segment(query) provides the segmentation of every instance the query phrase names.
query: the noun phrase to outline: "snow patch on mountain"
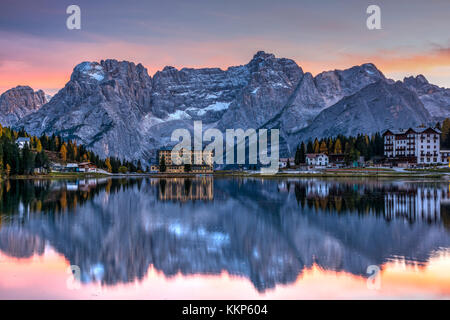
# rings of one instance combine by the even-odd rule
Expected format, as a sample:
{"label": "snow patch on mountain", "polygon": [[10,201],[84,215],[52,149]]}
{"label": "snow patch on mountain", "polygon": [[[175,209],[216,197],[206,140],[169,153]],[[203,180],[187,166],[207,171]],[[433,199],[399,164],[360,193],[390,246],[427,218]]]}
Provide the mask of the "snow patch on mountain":
{"label": "snow patch on mountain", "polygon": [[199,110],[198,115],[201,116],[205,114],[209,111],[216,112],[218,112],[223,111],[228,109],[231,103],[232,102],[215,102],[215,103],[210,105],[207,107],[203,109]]}
{"label": "snow patch on mountain", "polygon": [[86,75],[95,80],[99,81],[99,82],[103,80],[105,76],[104,71],[102,66],[98,64],[90,62],[84,62],[80,64],[74,69]]}
{"label": "snow patch on mountain", "polygon": [[180,120],[184,120],[191,119],[191,117],[189,114],[182,110],[177,110],[173,113],[168,114],[168,115],[166,119],[167,121]]}

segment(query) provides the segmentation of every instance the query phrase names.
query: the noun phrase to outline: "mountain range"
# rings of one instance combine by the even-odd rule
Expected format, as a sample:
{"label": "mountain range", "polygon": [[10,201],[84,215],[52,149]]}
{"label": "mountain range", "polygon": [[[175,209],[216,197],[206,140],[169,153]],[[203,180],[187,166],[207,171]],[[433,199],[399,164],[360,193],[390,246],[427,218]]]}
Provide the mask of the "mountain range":
{"label": "mountain range", "polygon": [[203,129],[216,128],[223,131],[233,128],[280,128],[281,156],[292,155],[300,140],[304,140],[332,136],[340,134],[353,135],[360,133],[372,134],[390,128],[401,128],[423,124],[433,124],[450,116],[450,90],[429,83],[424,76],[408,77],[401,81],[396,81],[386,78],[374,64],[369,63],[343,70],[326,71],[315,76],[305,71],[291,59],[277,58],[272,54],[258,51],[249,63],[224,70],[217,68],[205,68],[199,69],[166,67],[151,77],[143,65],[126,61],[108,60],[81,63],[75,67],[69,81],[61,90],[48,101],[43,91],[34,92],[30,87],[17,87],[2,94],[0,98],[0,124],[23,129],[35,135],[56,133],[66,138],[76,139],[103,157],[115,156],[129,160],[154,160],[155,153],[159,148],[174,145],[171,141],[172,131],[178,128],[193,129],[193,120],[203,121]]}

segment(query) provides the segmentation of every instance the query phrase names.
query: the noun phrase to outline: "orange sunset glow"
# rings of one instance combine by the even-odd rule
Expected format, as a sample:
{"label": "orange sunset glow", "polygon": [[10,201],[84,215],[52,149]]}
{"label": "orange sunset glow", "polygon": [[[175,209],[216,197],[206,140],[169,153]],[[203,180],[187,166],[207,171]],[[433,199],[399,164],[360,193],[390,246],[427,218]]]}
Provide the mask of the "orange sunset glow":
{"label": "orange sunset glow", "polygon": [[[81,285],[80,289],[69,289],[66,284],[71,279],[67,271],[69,264],[62,256],[48,249],[44,257],[34,256],[28,259],[11,258],[3,254],[0,255],[0,298],[12,299],[16,298],[63,299],[184,299],[326,299],[352,299],[407,298],[412,299],[429,298],[438,299],[450,296],[450,275],[448,271],[450,267],[450,254],[446,251],[438,253],[424,266],[409,265],[400,260],[386,263],[381,268],[380,289],[368,289],[366,277],[321,269],[315,265],[302,273],[294,283],[278,286],[263,293],[255,291],[250,281],[244,278],[232,276],[225,272],[220,275],[178,275],[168,278],[150,266],[147,275],[143,281],[108,287],[97,283]],[[413,292],[421,292],[419,296]]]}

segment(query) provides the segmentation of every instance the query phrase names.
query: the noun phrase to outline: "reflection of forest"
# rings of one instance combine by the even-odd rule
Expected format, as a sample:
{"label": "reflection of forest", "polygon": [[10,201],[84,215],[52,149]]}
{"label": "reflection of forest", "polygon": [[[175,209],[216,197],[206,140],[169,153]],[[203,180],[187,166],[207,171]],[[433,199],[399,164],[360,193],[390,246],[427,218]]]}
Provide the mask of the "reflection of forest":
{"label": "reflection of forest", "polygon": [[[125,179],[86,179],[69,181],[57,180],[7,180],[0,184],[0,215],[6,215],[19,214],[20,217],[30,212],[35,212],[58,213],[73,209],[91,199],[95,198],[103,189],[109,193],[114,193],[129,188],[133,188],[136,184],[139,188],[143,180],[142,178],[130,179]],[[213,179],[212,177],[196,178],[150,179],[150,184],[157,187],[158,199],[164,201],[170,200],[183,202],[195,200],[213,200],[214,196]]]}
{"label": "reflection of forest", "polygon": [[183,202],[195,200],[213,200],[214,195],[213,182],[213,177],[192,178],[183,178],[161,179],[159,181],[155,181],[158,187],[158,199],[162,201],[166,201],[170,200]]}
{"label": "reflection of forest", "polygon": [[[278,183],[278,192],[294,193],[298,204],[301,208],[305,208],[339,214],[355,212],[359,214],[382,215],[387,220],[399,218],[405,219],[411,222],[420,219],[430,223],[441,221],[446,225],[450,227],[450,187],[444,184],[426,183],[388,183],[384,182],[376,183],[333,182],[313,179],[288,180]],[[21,216],[29,212],[46,212],[57,213],[73,209],[96,196],[103,190],[114,193],[129,188],[133,188],[136,184],[140,189],[143,179],[91,179],[67,181],[59,180],[7,180],[0,184],[0,227],[1,225],[1,215],[19,214]],[[214,179],[210,177],[194,178],[149,179],[150,185],[156,187],[157,200],[183,202],[201,200],[214,201]]]}
{"label": "reflection of forest", "polygon": [[110,192],[116,192],[142,183],[142,179],[89,179],[68,181],[47,179],[43,180],[20,180],[7,180],[1,183],[0,188],[0,215],[7,215],[18,214],[22,216],[31,212],[35,212],[58,213],[73,209],[98,195],[103,190]]}

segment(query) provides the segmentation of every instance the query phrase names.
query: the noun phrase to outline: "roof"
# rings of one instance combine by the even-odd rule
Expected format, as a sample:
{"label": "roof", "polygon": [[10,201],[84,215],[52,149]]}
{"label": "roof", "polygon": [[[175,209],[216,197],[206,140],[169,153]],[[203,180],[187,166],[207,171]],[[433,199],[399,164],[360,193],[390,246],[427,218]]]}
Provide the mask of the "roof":
{"label": "roof", "polygon": [[384,135],[388,133],[390,133],[396,135],[405,134],[409,131],[411,131],[415,133],[422,133],[426,131],[431,130],[439,134],[442,132],[439,129],[430,127],[409,127],[411,128],[401,129],[403,128],[397,129],[389,129],[384,131],[383,134]]}
{"label": "roof", "polygon": [[63,166],[59,163],[52,162],[51,165],[51,166],[56,167],[61,167]]}
{"label": "roof", "polygon": [[327,156],[326,154],[322,153],[310,153],[305,155],[307,156],[305,157],[312,159],[313,159],[319,156]]}
{"label": "roof", "polygon": [[65,166],[68,167],[78,167],[78,164],[74,163],[69,163]]}

